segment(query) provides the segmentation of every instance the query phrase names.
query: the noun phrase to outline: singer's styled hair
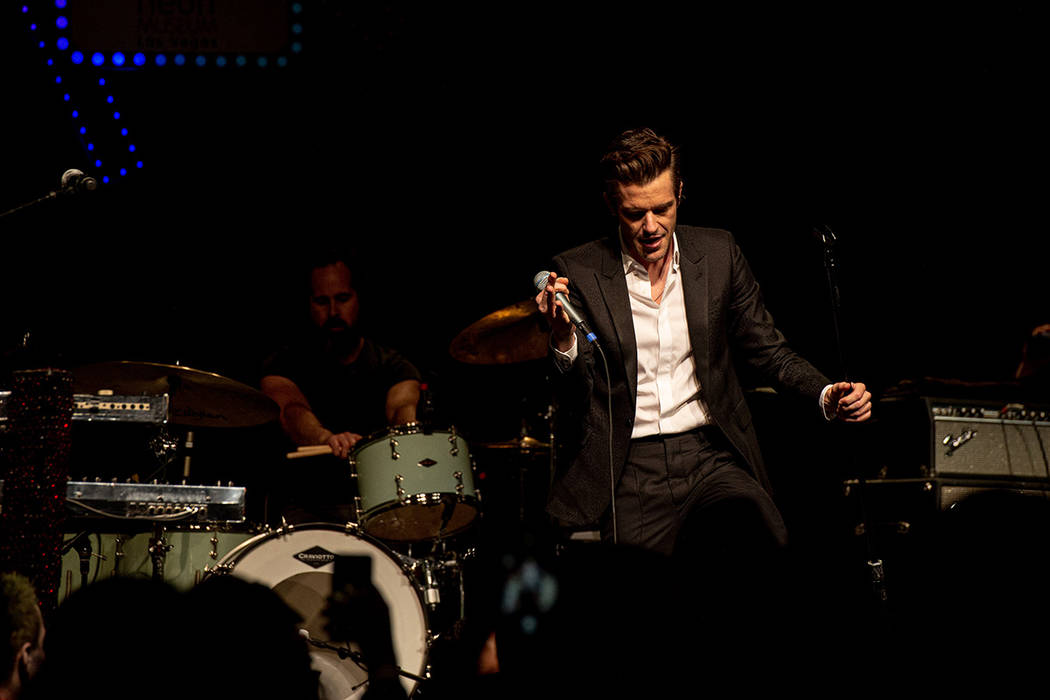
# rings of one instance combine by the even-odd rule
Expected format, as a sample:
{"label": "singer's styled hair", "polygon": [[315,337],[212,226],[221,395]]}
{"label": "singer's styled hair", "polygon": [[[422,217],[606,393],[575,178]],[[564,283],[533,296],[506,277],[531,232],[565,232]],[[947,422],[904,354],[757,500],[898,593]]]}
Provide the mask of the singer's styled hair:
{"label": "singer's styled hair", "polygon": [[610,205],[615,207],[618,203],[618,185],[643,185],[649,183],[667,170],[671,170],[675,192],[678,193],[681,182],[680,159],[678,147],[649,128],[641,128],[624,131],[610,144],[600,162],[605,194]]}
{"label": "singer's styled hair", "polygon": [[31,582],[23,575],[11,572],[0,573],[0,645],[0,668],[6,677],[14,667],[15,659],[22,646],[27,643],[35,646],[39,638],[42,621],[38,605],[36,592]]}

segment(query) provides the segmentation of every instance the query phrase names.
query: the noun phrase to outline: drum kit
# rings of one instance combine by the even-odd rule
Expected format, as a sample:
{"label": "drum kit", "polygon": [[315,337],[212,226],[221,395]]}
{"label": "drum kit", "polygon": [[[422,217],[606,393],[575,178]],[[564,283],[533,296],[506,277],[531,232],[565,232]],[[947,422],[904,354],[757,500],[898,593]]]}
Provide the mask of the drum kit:
{"label": "drum kit", "polygon": [[[335,559],[348,554],[371,558],[373,582],[388,605],[393,639],[406,692],[412,694],[429,673],[428,656],[434,641],[453,634],[465,615],[463,565],[478,553],[469,536],[489,514],[481,506],[485,472],[476,468],[475,455],[485,453],[541,462],[547,476],[553,435],[541,439],[528,435],[525,420],[520,435],[514,439],[470,444],[455,428],[416,423],[391,427],[357,442],[348,460],[350,475],[358,487],[354,500],[355,523],[283,523],[278,527],[254,524],[245,518],[245,489],[228,485],[193,486],[188,459],[179,484],[124,481],[70,481],[67,490],[68,519],[63,554],[60,600],[91,581],[111,575],[154,577],[186,590],[210,576],[232,575],[269,586],[302,617],[302,630],[327,697],[352,698],[363,694],[368,676],[352,647],[333,644],[326,634],[324,611],[331,592]],[[195,429],[258,426],[277,420],[278,406],[260,391],[223,376],[178,365],[141,362],[109,362],[74,369],[76,420],[99,423],[137,421],[184,428],[186,437],[164,439],[157,459],[170,462],[179,444],[191,445]],[[467,365],[493,365],[528,362],[546,356],[547,330],[530,299],[486,316],[460,333],[448,348],[453,358]],[[331,453],[323,446],[301,448],[285,457],[296,460]],[[519,518],[525,518],[526,505],[522,499],[514,504]]]}

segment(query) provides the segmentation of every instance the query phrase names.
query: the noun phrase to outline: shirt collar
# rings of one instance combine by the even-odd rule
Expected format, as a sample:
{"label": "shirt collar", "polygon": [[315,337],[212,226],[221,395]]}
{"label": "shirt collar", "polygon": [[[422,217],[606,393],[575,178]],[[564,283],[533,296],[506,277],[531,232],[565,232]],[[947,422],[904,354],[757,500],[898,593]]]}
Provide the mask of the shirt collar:
{"label": "shirt collar", "polygon": [[[621,237],[617,233],[617,237],[620,242],[622,263],[625,276],[636,270],[646,276],[649,276],[645,267],[627,253]],[[672,235],[672,272],[677,272],[679,268],[680,250],[675,231]]]}

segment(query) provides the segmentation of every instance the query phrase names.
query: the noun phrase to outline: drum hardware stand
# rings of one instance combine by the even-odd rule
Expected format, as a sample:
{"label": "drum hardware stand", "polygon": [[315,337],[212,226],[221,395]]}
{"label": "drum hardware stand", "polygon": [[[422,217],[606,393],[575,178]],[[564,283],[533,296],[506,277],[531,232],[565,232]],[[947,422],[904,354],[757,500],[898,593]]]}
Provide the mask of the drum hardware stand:
{"label": "drum hardware stand", "polygon": [[[433,542],[431,551],[419,558],[402,555],[398,555],[406,566],[414,572],[422,571],[421,585],[425,603],[432,613],[438,609],[442,602],[439,584],[444,572],[448,571],[450,576],[456,576],[459,595],[458,619],[462,620],[465,616],[465,591],[462,578],[462,571],[456,552],[446,553],[446,540],[438,539]],[[464,554],[464,558],[472,556],[473,550]],[[441,635],[435,634],[430,630],[431,635],[435,638]]]}
{"label": "drum hardware stand", "polygon": [[186,437],[184,444],[183,473],[182,472],[183,484],[190,476],[192,455],[194,446],[194,430],[187,430]]}
{"label": "drum hardware stand", "polygon": [[149,446],[159,466],[155,470],[146,480],[147,482],[166,470],[175,460],[179,446],[178,439],[172,434],[166,425],[162,424],[149,441]]}
{"label": "drum hardware stand", "polygon": [[64,555],[72,549],[76,548],[79,558],[79,566],[81,581],[81,588],[88,586],[88,578],[90,571],[90,561],[92,557],[96,557],[102,561],[106,561],[106,557],[102,554],[93,552],[90,541],[90,531],[83,531],[62,547],[60,555]]}
{"label": "drum hardware stand", "polygon": [[163,581],[164,577],[164,569],[166,554],[174,547],[167,544],[164,538],[164,528],[162,524],[158,523],[154,525],[154,535],[150,540],[148,549],[152,564],[152,576],[153,580]]}
{"label": "drum hardware stand", "polygon": [[433,612],[441,603],[440,592],[434,576],[434,563],[429,559],[423,559],[421,564],[423,572],[424,594],[424,598],[427,605]]}

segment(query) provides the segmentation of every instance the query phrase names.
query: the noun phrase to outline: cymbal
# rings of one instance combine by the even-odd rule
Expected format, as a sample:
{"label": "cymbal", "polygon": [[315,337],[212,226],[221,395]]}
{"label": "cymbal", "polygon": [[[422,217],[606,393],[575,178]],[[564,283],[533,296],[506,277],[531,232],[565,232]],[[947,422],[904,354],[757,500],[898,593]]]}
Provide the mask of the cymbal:
{"label": "cymbal", "polygon": [[102,390],[110,390],[117,395],[154,395],[169,394],[172,423],[192,427],[244,427],[264,424],[276,419],[280,412],[276,403],[262,392],[242,383],[217,374],[182,366],[147,362],[115,361],[83,365],[73,370],[75,393],[95,394]]}
{"label": "cymbal", "polygon": [[533,299],[529,298],[489,314],[467,327],[454,338],[450,346],[450,353],[454,359],[471,364],[505,364],[540,359],[546,356],[549,339],[549,327],[537,308]]}
{"label": "cymbal", "polygon": [[503,442],[475,443],[473,446],[487,449],[514,449],[524,451],[541,451],[549,449],[549,444],[530,437],[525,436],[517,439]]}

